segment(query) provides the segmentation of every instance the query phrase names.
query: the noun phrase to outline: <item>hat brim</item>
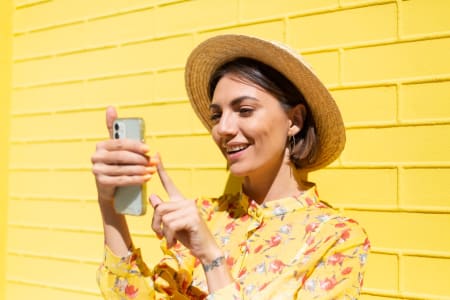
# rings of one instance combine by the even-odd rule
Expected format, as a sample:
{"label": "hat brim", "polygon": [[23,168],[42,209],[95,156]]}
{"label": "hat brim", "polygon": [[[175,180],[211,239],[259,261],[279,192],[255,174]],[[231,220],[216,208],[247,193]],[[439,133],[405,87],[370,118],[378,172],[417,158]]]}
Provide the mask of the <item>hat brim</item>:
{"label": "hat brim", "polygon": [[187,93],[194,110],[205,127],[210,131],[212,127],[209,108],[211,102],[208,95],[208,87],[210,79],[214,72],[225,63],[239,57],[247,57],[261,62],[277,70],[292,82],[303,95],[311,111],[314,120],[318,145],[315,161],[303,169],[309,171],[316,170],[329,164],[337,158],[344,148],[345,142],[345,130],[341,115],[335,102],[328,90],[308,66],[300,55],[283,45],[248,36],[230,34],[217,36],[204,41],[193,50],[188,59],[185,70],[185,81]]}

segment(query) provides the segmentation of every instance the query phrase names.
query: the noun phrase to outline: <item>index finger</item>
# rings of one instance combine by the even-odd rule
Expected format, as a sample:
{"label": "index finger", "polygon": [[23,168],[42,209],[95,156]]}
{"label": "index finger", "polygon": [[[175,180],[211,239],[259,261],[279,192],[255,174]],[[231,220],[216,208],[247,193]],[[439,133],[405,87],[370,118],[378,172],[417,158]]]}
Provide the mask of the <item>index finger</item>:
{"label": "index finger", "polygon": [[159,161],[157,165],[157,171],[161,182],[168,195],[172,201],[177,201],[184,200],[184,198],[181,193],[168,175],[162,163],[161,158],[159,153],[158,152],[155,156],[155,158]]}

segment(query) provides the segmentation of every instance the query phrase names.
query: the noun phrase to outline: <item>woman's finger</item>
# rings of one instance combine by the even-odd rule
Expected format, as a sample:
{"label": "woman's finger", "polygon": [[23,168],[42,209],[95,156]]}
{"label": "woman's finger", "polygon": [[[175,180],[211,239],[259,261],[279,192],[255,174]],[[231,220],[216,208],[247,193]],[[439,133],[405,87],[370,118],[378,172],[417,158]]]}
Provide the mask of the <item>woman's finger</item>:
{"label": "woman's finger", "polygon": [[116,165],[100,163],[93,164],[92,170],[94,174],[99,175],[101,174],[107,176],[133,176],[140,175],[142,176],[148,174],[153,175],[156,171],[156,167],[151,166],[139,165]]}
{"label": "woman's finger", "polygon": [[127,165],[134,165],[147,166],[151,166],[151,162],[149,157],[143,155],[128,151],[115,151],[111,152],[105,151],[97,151],[92,157],[92,161],[94,164],[97,163],[112,165],[120,165],[118,166]]}
{"label": "woman's finger", "polygon": [[154,209],[153,217],[152,222],[152,229],[160,239],[163,236],[162,225],[162,215],[160,211],[158,208],[163,202],[157,195],[153,194],[149,197],[151,205]]}
{"label": "woman's finger", "polygon": [[113,152],[114,151],[128,151],[144,155],[148,153],[149,149],[148,145],[140,141],[129,139],[123,138],[125,139],[111,139],[107,140],[97,143],[96,147],[96,151],[104,150]]}
{"label": "woman's finger", "polygon": [[169,196],[171,201],[177,201],[184,200],[184,198],[180,192],[166,172],[164,167],[159,153],[158,152],[155,156],[155,157],[159,162],[157,165],[157,171],[162,184],[164,188]]}
{"label": "woman's finger", "polygon": [[100,175],[96,175],[96,179],[97,183],[101,185],[115,187],[120,186],[141,185],[145,183],[151,179],[152,175],[151,174],[128,176],[110,176],[102,174],[98,174]]}
{"label": "woman's finger", "polygon": [[167,248],[169,248],[173,247],[176,243],[177,241],[175,236],[177,232],[176,228],[174,228],[170,226],[163,226],[163,229],[162,229],[164,237],[165,237],[167,245]]}
{"label": "woman's finger", "polygon": [[108,130],[110,138],[114,137],[113,136],[113,124],[114,122],[117,118],[118,117],[116,109],[112,106],[108,106],[106,110],[106,123]]}

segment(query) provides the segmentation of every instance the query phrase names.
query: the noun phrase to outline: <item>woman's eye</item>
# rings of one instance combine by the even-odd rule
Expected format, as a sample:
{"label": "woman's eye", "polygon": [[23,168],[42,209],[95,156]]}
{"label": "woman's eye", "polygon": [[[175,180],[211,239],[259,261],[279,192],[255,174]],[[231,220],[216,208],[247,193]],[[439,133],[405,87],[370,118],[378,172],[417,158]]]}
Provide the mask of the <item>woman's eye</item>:
{"label": "woman's eye", "polygon": [[245,107],[241,107],[239,110],[239,114],[242,116],[250,116],[253,111],[254,111],[253,108]]}
{"label": "woman's eye", "polygon": [[221,115],[220,113],[211,113],[210,115],[210,119],[212,122],[216,122],[220,119]]}

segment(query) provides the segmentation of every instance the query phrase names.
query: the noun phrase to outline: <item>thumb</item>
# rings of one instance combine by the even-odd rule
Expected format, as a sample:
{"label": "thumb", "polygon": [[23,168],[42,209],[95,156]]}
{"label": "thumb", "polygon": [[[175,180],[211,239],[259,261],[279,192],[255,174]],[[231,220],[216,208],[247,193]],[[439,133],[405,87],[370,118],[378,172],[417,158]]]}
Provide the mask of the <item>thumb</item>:
{"label": "thumb", "polygon": [[113,124],[115,120],[116,120],[118,116],[115,107],[111,106],[108,106],[106,110],[106,123],[108,130],[110,138],[113,138]]}

